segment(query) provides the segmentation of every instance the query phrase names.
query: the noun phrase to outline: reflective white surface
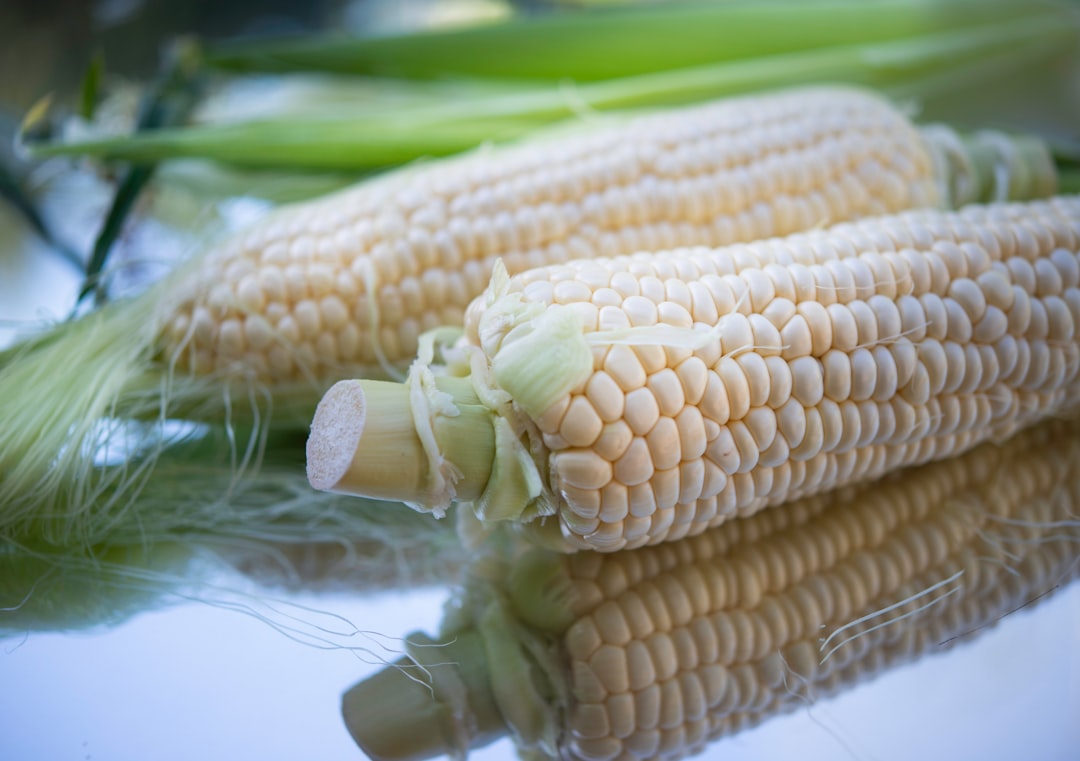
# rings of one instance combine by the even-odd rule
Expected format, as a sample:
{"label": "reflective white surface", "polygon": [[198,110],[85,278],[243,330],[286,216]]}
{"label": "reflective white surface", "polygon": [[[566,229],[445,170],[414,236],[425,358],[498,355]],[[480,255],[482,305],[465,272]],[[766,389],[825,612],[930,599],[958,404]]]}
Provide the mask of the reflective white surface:
{"label": "reflective white surface", "polygon": [[[115,629],[89,634],[37,634],[0,641],[0,759],[111,759],[115,761],[179,761],[189,759],[232,759],[354,761],[364,758],[345,730],[339,714],[339,694],[378,667],[348,649],[325,650],[295,642],[261,620],[201,603],[189,603],[142,614]],[[839,696],[714,744],[701,758],[728,761],[795,758],[898,761],[914,759],[1070,761],[1080,748],[1080,585],[1073,585],[1032,609],[1013,614],[973,642],[894,671]],[[289,601],[340,614],[363,628],[394,637],[415,629],[436,630],[445,591],[424,590],[359,598],[295,596]],[[470,756],[481,761],[515,757],[509,741],[502,741]],[[379,651],[380,641],[392,648],[393,641],[359,637],[339,642]]]}

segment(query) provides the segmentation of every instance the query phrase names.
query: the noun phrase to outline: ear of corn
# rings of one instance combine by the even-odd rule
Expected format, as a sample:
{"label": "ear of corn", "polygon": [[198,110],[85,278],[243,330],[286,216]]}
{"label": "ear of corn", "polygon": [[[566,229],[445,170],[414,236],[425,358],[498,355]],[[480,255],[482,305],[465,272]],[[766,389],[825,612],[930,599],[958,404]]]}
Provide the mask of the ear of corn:
{"label": "ear of corn", "polygon": [[[1048,202],[974,206],[957,213],[911,212],[784,238],[711,250],[699,248],[561,265],[495,280],[487,296],[474,304],[467,327],[472,382],[485,405],[453,404],[454,390],[445,384],[409,398],[413,414],[388,420],[379,413],[389,399],[424,387],[425,368],[417,367],[408,387],[362,381],[342,382],[328,393],[315,416],[308,452],[309,478],[316,487],[366,494],[367,453],[393,439],[414,440],[424,430],[420,469],[399,479],[398,497],[438,511],[452,498],[474,501],[479,517],[528,519],[557,512],[538,532],[570,548],[615,550],[679,538],[777,503],[960,452],[1074,405],[1079,395],[1080,347],[1080,197],[1061,197]],[[456,466],[481,442],[495,442],[495,459],[488,470]],[[365,440],[363,427],[377,423],[384,439]]]}
{"label": "ear of corn", "polygon": [[378,377],[415,355],[419,334],[436,327],[461,324],[467,304],[482,291],[499,257],[511,273],[565,261],[692,245],[720,245],[784,234],[845,220],[913,208],[964,204],[994,192],[996,175],[1010,178],[1011,190],[999,186],[996,192],[1028,198],[1054,192],[1053,167],[1044,148],[1030,142],[965,142],[943,127],[919,131],[889,103],[862,90],[814,88],[726,101],[639,119],[626,124],[475,155],[443,165],[424,167],[292,209],[209,253],[192,276],[174,289],[175,307],[166,320],[163,354],[200,373],[241,372],[276,383],[348,376]]}
{"label": "ear of corn", "polygon": [[586,760],[676,759],[701,751],[709,742],[858,683],[897,664],[940,651],[969,638],[1077,575],[1080,429],[1073,419],[1048,421],[1020,433],[1002,445],[985,444],[964,455],[891,476],[876,483],[807,498],[675,543],[611,554],[551,555],[539,549],[481,561],[439,637],[410,636],[409,658],[351,689],[344,698],[345,721],[357,742],[375,759],[414,759],[464,751],[508,731],[522,747],[552,758]]}
{"label": "ear of corn", "polygon": [[273,421],[278,425],[306,424],[325,386],[342,377],[395,374],[417,350],[419,334],[439,325],[461,325],[466,305],[484,289],[497,258],[514,271],[576,258],[702,243],[713,245],[777,234],[820,224],[903,208],[963,201],[986,192],[1044,194],[1054,186],[1054,170],[1044,146],[1022,139],[991,151],[944,131],[919,132],[888,102],[866,91],[843,88],[813,88],[719,102],[494,151],[484,151],[447,164],[415,167],[328,198],[283,210],[247,233],[218,247],[133,302],[121,302],[7,354],[0,363],[0,417],[9,427],[0,449],[0,532],[41,532],[40,515],[49,542],[79,541],[108,529],[100,520],[118,502],[126,505],[153,464],[148,457],[132,479],[121,471],[96,472],[92,457],[105,447],[116,418]]}
{"label": "ear of corn", "polygon": [[[0,370],[0,417],[8,422],[9,434],[0,445],[0,528],[23,531],[36,514],[58,514],[70,519],[61,535],[79,535],[96,511],[85,498],[113,485],[91,478],[87,452],[98,446],[103,418],[176,417],[216,420],[251,414],[287,421],[307,420],[324,386],[345,376],[393,373],[416,351],[419,334],[440,325],[461,325],[467,303],[482,291],[498,257],[514,271],[575,258],[702,242],[716,244],[782,233],[828,221],[953,200],[953,190],[978,196],[984,154],[936,131],[924,137],[893,106],[867,91],[828,88],[802,90],[718,103],[498,151],[485,151],[448,164],[417,167],[328,198],[281,211],[249,232],[215,249],[138,300],[120,304],[7,354]],[[1021,141],[1019,151],[1035,160],[1033,175],[1013,172],[1027,194],[1049,192],[1054,172],[1044,149]],[[70,362],[84,369],[82,378],[66,372]],[[49,381],[62,368],[65,386]]]}

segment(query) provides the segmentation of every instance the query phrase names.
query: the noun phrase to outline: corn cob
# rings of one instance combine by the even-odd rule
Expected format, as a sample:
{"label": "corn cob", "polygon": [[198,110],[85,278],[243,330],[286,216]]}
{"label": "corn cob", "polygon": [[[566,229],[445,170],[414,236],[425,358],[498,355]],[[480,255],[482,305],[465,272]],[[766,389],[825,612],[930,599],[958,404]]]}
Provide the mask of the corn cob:
{"label": "corn cob", "polygon": [[494,520],[559,515],[540,529],[571,548],[614,550],[677,539],[770,505],[969,449],[1076,403],[1080,365],[1080,197],[969,208],[959,212],[911,212],[784,238],[711,250],[699,248],[561,265],[494,282],[485,299],[475,301],[467,327],[472,375],[437,379],[418,365],[408,385],[369,381],[342,381],[327,393],[316,414],[308,444],[308,475],[314,487],[399,499],[439,512],[454,498],[472,502],[479,518]]}
{"label": "corn cob", "polygon": [[[105,513],[130,506],[139,489],[136,474],[100,474],[87,453],[128,449],[131,442],[107,442],[114,419],[237,420],[290,428],[307,423],[322,391],[338,378],[399,373],[422,331],[446,323],[460,326],[467,301],[482,290],[498,256],[513,270],[579,257],[688,243],[724,243],[902,207],[955,203],[987,193],[1049,194],[1057,178],[1045,147],[1024,138],[1010,143],[988,135],[964,141],[945,129],[919,131],[885,101],[863,90],[809,89],[715,103],[538,143],[487,151],[449,163],[408,169],[332,197],[280,211],[250,232],[218,247],[137,299],[120,301],[0,355],[0,416],[7,428],[0,446],[0,534],[33,534],[51,543],[82,542],[115,528]],[[79,366],[79,375],[57,371]]]}
{"label": "corn cob", "polygon": [[1054,192],[1054,170],[1045,149],[1034,143],[983,137],[966,144],[940,126],[919,131],[894,107],[871,92],[839,88],[816,88],[734,99],[642,118],[625,124],[496,151],[486,150],[457,161],[416,168],[317,202],[294,207],[206,255],[198,268],[173,294],[177,302],[165,319],[163,354],[201,373],[235,372],[273,382],[384,376],[416,353],[419,334],[438,326],[460,325],[468,302],[482,292],[498,257],[511,272],[569,260],[691,245],[718,245],[784,234],[827,223],[910,208],[941,206],[974,201],[994,184],[994,164],[1007,168],[1013,194],[1043,196]]}
{"label": "corn cob", "polygon": [[1080,528],[1075,519],[1080,500],[1080,420],[1045,421],[1016,435],[1003,445],[985,444],[961,456],[885,477],[881,481],[815,496],[673,543],[607,555],[590,552],[567,556],[534,549],[482,560],[437,639],[411,634],[410,657],[349,690],[344,699],[345,721],[356,740],[372,758],[385,761],[464,752],[506,733],[539,756],[571,760],[677,759],[701,751],[709,742],[862,681],[891,666],[948,648],[1077,575]]}

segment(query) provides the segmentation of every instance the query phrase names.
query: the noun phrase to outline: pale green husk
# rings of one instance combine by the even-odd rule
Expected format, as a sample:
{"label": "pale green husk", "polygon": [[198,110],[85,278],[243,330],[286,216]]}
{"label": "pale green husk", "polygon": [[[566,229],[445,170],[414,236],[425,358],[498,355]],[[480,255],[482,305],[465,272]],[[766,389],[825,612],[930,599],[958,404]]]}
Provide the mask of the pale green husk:
{"label": "pale green husk", "polygon": [[117,625],[135,614],[161,605],[166,595],[181,592],[197,564],[191,546],[177,543],[149,546],[120,547],[94,553],[39,550],[9,543],[0,545],[0,637],[35,631],[67,631]]}
{"label": "pale green husk", "polygon": [[346,37],[339,32],[295,39],[226,42],[209,46],[206,57],[212,66],[239,71],[327,71],[427,79],[457,75],[544,81],[567,79],[592,81],[789,51],[915,36],[929,32],[965,27],[977,22],[1009,20],[1046,5],[1005,0],[878,0],[870,4],[859,0],[758,0],[751,2],[628,3],[624,1],[602,11],[521,15],[498,22],[396,35]]}
{"label": "pale green husk", "polygon": [[[29,146],[36,155],[88,155],[133,161],[154,161],[182,157],[201,157],[244,166],[282,166],[339,170],[391,166],[419,158],[450,155],[493,141],[512,141],[550,123],[603,111],[652,108],[799,84],[831,82],[867,85],[897,97],[945,102],[975,92],[992,93],[1003,74],[1019,72],[1040,86],[1060,80],[1053,69],[1076,45],[1080,28],[1075,8],[1059,3],[1041,3],[1031,7],[1005,2],[990,13],[978,3],[951,4],[971,11],[967,23],[959,24],[929,13],[908,36],[894,37],[883,20],[881,28],[852,25],[847,34],[824,45],[803,27],[793,26],[788,32],[797,43],[775,50],[757,36],[741,56],[683,62],[679,67],[639,69],[630,56],[619,75],[592,81],[568,71],[558,83],[509,88],[498,79],[484,80],[472,88],[474,95],[462,95],[459,82],[440,91],[430,83],[422,83],[424,91],[403,98],[410,104],[400,107],[354,108],[345,103],[335,112],[270,115],[239,123],[220,123]],[[998,118],[1010,117],[1003,100],[986,95],[979,102]],[[865,13],[856,6],[843,5],[830,19],[838,24],[846,12]],[[403,79],[396,84],[407,93],[416,90],[417,84]],[[913,3],[916,16],[928,6]],[[818,38],[829,39],[828,32],[818,29]]]}

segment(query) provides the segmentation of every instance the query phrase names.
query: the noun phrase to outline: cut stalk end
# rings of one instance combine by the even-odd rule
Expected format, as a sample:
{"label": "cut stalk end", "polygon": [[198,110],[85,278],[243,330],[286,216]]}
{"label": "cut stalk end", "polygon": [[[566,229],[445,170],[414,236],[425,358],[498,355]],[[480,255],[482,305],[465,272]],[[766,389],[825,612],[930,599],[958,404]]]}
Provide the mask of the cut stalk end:
{"label": "cut stalk end", "polygon": [[401,660],[348,690],[343,697],[342,710],[344,721],[352,737],[367,755],[376,761],[421,761],[442,755],[463,756],[469,749],[485,745],[506,733],[507,729],[487,683],[488,666],[483,641],[477,632],[463,632],[447,644],[436,643],[421,635],[411,635],[407,647],[411,658]]}
{"label": "cut stalk end", "polygon": [[318,490],[354,493],[359,489],[385,496],[387,490],[398,492],[408,484],[414,490],[425,481],[421,466],[424,459],[422,446],[411,423],[407,393],[398,394],[395,384],[372,384],[369,390],[360,381],[337,382],[326,394],[317,407],[306,448],[308,480]]}
{"label": "cut stalk end", "polygon": [[[452,472],[455,498],[472,501],[483,492],[490,476],[495,453],[495,441],[489,411],[479,404],[467,383],[453,377],[437,380],[438,391],[449,396],[449,405],[416,411],[408,385],[381,381],[353,380],[338,382],[325,395],[317,407],[306,448],[308,479],[313,488],[374,498],[402,501],[421,507],[436,508],[438,473]],[[418,430],[418,411],[429,434],[427,447]]]}

